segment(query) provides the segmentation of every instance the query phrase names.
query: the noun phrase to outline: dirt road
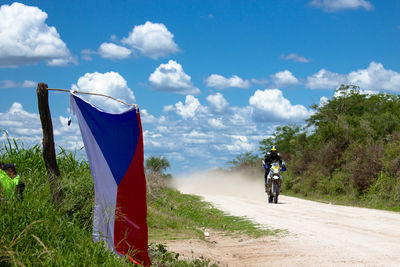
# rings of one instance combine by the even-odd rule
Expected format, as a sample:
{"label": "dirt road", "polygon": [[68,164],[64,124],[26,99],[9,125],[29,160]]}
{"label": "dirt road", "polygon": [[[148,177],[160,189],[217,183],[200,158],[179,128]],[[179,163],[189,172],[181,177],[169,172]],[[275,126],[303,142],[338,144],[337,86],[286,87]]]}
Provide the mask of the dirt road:
{"label": "dirt road", "polygon": [[211,202],[220,209],[237,216],[244,216],[267,227],[289,230],[287,234],[279,237],[270,237],[252,240],[223,237],[216,233],[212,233],[208,242],[190,241],[171,243],[167,245],[171,248],[186,255],[189,251],[197,251],[201,254],[219,262],[226,266],[400,266],[400,213],[352,207],[347,207],[308,201],[290,197],[280,196],[278,204],[268,204],[262,185],[259,181],[249,180],[239,177],[205,177],[200,175],[191,179],[180,179],[176,184],[177,188],[184,193],[197,194],[203,197],[205,201]]}

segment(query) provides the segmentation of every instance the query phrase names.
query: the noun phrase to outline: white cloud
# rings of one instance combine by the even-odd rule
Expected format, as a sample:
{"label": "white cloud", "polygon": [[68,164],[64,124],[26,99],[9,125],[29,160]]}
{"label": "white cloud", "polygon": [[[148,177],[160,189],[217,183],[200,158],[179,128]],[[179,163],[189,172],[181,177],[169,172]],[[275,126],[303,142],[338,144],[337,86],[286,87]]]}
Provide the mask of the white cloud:
{"label": "white cloud", "polygon": [[40,122],[39,115],[30,113],[24,110],[23,105],[15,101],[10,108],[6,113],[0,113],[1,120],[0,121],[0,129],[7,131],[7,135],[3,134],[0,138],[0,141],[5,141],[7,137],[16,139],[21,140],[25,143],[39,143],[41,139],[41,135],[42,131]]}
{"label": "white cloud", "polygon": [[311,60],[303,56],[295,54],[291,53],[293,54],[285,55],[281,55],[280,58],[284,60],[290,60],[296,62],[307,63],[311,61]]}
{"label": "white cloud", "polygon": [[320,107],[323,106],[328,103],[329,99],[326,97],[324,96],[320,98],[320,104],[319,105]]}
{"label": "white cloud", "polygon": [[188,144],[205,144],[213,137],[209,134],[203,133],[196,130],[192,130],[188,133],[184,133],[182,138],[181,141]]}
{"label": "white cloud", "polygon": [[149,80],[152,88],[156,90],[176,93],[181,94],[197,94],[201,91],[193,85],[191,81],[191,77],[184,72],[182,66],[174,60],[169,60],[168,64],[162,64],[150,75]]}
{"label": "white cloud", "polygon": [[140,109],[141,118],[141,122],[144,124],[149,123],[157,123],[157,118],[151,114],[145,109]]}
{"label": "white cloud", "polygon": [[345,76],[325,70],[326,69],[321,69],[319,72],[307,78],[306,87],[313,89],[333,89],[339,86],[340,84],[345,82]]}
{"label": "white cloud", "polygon": [[[164,155],[168,157],[173,153],[183,160],[179,162],[175,161],[180,171],[191,170],[200,166],[204,169],[220,166],[238,155],[250,151],[255,153],[260,141],[273,133],[275,121],[280,124],[295,121],[301,121],[305,118],[305,114],[312,114],[302,106],[294,106],[281,95],[274,99],[268,98],[268,102],[276,102],[284,109],[282,113],[276,105],[271,104],[274,110],[268,114],[269,110],[250,100],[251,104],[243,107],[227,106],[222,95],[218,93],[207,98],[207,105],[201,105],[200,100],[189,94],[184,101],[163,107],[164,112],[169,112],[164,119],[156,118],[153,123],[145,126],[147,130],[144,136],[146,155]],[[257,110],[267,114],[269,119],[274,116],[274,120],[269,120],[260,121],[256,115]],[[215,112],[215,108],[226,111],[222,112]],[[266,102],[264,97],[260,102]],[[274,114],[275,109],[279,115]]]}
{"label": "white cloud", "polygon": [[214,95],[208,95],[206,99],[210,104],[211,109],[216,112],[219,113],[226,111],[229,105],[229,104],[226,99],[225,99],[221,93],[217,93]]}
{"label": "white cloud", "polygon": [[123,59],[128,58],[131,54],[132,52],[128,49],[122,46],[117,45],[113,43],[102,43],[99,48],[99,53],[102,58],[113,59]]}
{"label": "white cloud", "polygon": [[29,88],[36,87],[37,85],[37,83],[33,81],[27,80],[26,80],[22,82],[18,82],[10,80],[2,80],[4,81],[0,81],[0,88]]}
{"label": "white cloud", "polygon": [[282,91],[278,89],[267,89],[263,91],[257,90],[254,95],[250,97],[249,102],[253,110],[253,116],[254,120],[259,121],[271,122],[284,121],[301,121],[305,119],[312,114],[308,109],[301,105],[292,105],[289,100],[283,97]]}
{"label": "white cloud", "polygon": [[65,65],[74,60],[66,45],[61,39],[55,27],[49,26],[45,23],[48,15],[37,7],[29,6],[16,2],[11,5],[2,5],[0,8],[0,66],[7,67],[13,67],[23,65],[36,64],[42,61],[46,61],[48,65],[56,66]]}
{"label": "white cloud", "polygon": [[172,106],[174,105],[168,105],[163,107],[163,112],[167,112],[165,113],[172,111],[174,111],[176,109]]}
{"label": "white cloud", "polygon": [[223,149],[225,149],[231,152],[236,152],[236,153],[252,151],[255,149],[255,145],[250,143],[247,136],[231,136],[231,143],[229,144],[225,144],[220,147]]}
{"label": "white cloud", "polygon": [[225,129],[226,127],[222,121],[222,119],[220,118],[210,118],[212,119],[208,119],[207,121],[210,126],[217,129]]}
{"label": "white cloud", "polygon": [[313,0],[308,4],[310,5],[317,8],[321,8],[325,11],[330,12],[335,12],[348,9],[358,9],[363,8],[369,11],[374,9],[373,5],[368,1],[364,0]]}
{"label": "white cloud", "polygon": [[[21,142],[26,147],[30,147],[41,143],[42,139],[42,129],[39,114],[29,112],[25,110],[21,103],[14,102],[8,111],[4,113],[0,113],[1,120],[0,121],[0,129],[4,130],[7,133],[0,133],[0,143],[6,143],[8,138],[17,140],[17,142]],[[69,127],[67,123],[69,119],[60,115],[58,118],[52,118],[55,141],[57,145],[56,148],[60,146],[65,149],[72,150],[78,150],[83,147],[83,143],[80,134],[79,128],[77,123],[72,123]]]}
{"label": "white cloud", "polygon": [[279,72],[272,76],[272,78],[274,81],[276,86],[280,87],[281,86],[286,86],[295,85],[300,83],[298,79],[289,71],[288,70],[284,70],[284,71]]}
{"label": "white cloud", "polygon": [[386,70],[381,63],[371,62],[367,69],[363,69],[351,72],[347,77],[348,83],[353,84],[360,86],[360,88],[368,90],[378,90],[382,89],[400,92],[400,73],[396,72],[392,70]]}
{"label": "white cloud", "polygon": [[[126,80],[118,73],[114,72],[100,73],[96,72],[94,73],[87,73],[83,76],[79,78],[77,84],[72,85],[72,90],[87,92],[103,94],[108,95],[126,102],[132,104],[136,101],[133,93],[127,85]],[[100,96],[86,95],[81,94],[79,96],[86,99],[91,103],[99,107],[108,112],[118,113],[128,109],[129,107],[118,102],[114,100],[104,97]]]}
{"label": "white cloud", "polygon": [[220,75],[216,74],[212,74],[207,78],[205,80],[205,84],[209,87],[213,87],[217,89],[222,89],[230,87],[244,88],[248,88],[250,87],[250,83],[248,80],[244,80],[236,75],[234,75],[230,78],[228,79]]}
{"label": "white cloud", "polygon": [[390,70],[385,69],[381,63],[371,62],[367,68],[354,71],[346,75],[335,73],[322,69],[317,73],[307,78],[306,87],[313,89],[334,89],[343,84],[350,84],[359,86],[362,90],[370,90],[374,91],[383,90],[387,90],[399,92],[400,90],[400,73]]}
{"label": "white cloud", "polygon": [[179,115],[184,119],[192,118],[195,116],[196,112],[200,106],[200,101],[199,103],[198,99],[191,95],[187,95],[185,100],[185,104],[179,101],[179,102],[175,104],[176,111],[178,115]]}
{"label": "white cloud", "polygon": [[177,44],[173,40],[174,35],[168,30],[164,24],[160,23],[153,23],[148,21],[142,25],[135,26],[131,32],[128,37],[122,39],[122,43],[128,45],[134,50],[138,50],[142,54],[147,57],[155,59],[166,56],[170,54],[175,53],[179,51]]}

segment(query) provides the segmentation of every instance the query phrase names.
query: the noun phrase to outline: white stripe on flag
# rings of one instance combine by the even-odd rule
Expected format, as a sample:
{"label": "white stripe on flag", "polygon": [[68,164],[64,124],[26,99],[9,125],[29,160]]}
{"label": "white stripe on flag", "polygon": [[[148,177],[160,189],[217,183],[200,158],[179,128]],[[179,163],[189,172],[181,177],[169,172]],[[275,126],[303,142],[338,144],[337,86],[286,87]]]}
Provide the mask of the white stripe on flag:
{"label": "white stripe on flag", "polygon": [[90,130],[77,105],[74,100],[71,94],[71,106],[74,113],[77,117],[83,140],[86,152],[91,168],[91,172],[93,177],[95,189],[94,222],[93,220],[93,240],[96,242],[101,239],[105,241],[108,247],[113,250],[115,249],[114,244],[114,231],[115,211],[117,195],[117,185],[109,167],[104,157],[100,148]]}

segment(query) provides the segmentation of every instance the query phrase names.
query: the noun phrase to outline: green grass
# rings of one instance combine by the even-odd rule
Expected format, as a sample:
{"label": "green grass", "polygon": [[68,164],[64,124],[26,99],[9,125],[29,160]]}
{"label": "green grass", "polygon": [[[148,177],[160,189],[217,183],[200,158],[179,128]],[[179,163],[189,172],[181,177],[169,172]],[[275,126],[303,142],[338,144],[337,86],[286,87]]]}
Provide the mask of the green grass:
{"label": "green grass", "polygon": [[203,238],[203,228],[218,230],[216,231],[223,231],[227,234],[245,234],[255,238],[267,235],[277,234],[277,230],[264,229],[258,225],[245,218],[230,216],[215,208],[209,203],[202,201],[200,197],[192,195],[182,194],[176,190],[166,187],[159,190],[156,198],[149,198],[148,203],[148,222],[150,230],[149,234],[152,239],[168,239],[191,238]]}
{"label": "green grass", "polygon": [[[89,166],[87,162],[77,160],[74,154],[61,149],[57,159],[61,174],[61,182],[64,200],[59,210],[53,207],[47,176],[42,156],[41,146],[26,148],[13,140],[0,148],[0,160],[5,163],[15,163],[18,171],[26,185],[23,202],[16,200],[0,203],[0,266],[132,266],[131,262],[117,256],[104,247],[103,243],[93,243],[92,238],[92,217],[94,197],[94,189]],[[170,239],[189,238],[203,238],[202,228],[213,229],[230,234],[240,233],[255,237],[264,235],[273,234],[273,231],[261,229],[246,219],[229,216],[214,208],[208,203],[202,201],[199,197],[181,194],[177,191],[166,187],[161,187],[148,195],[149,252],[151,260],[155,266],[210,266],[209,260],[202,258],[190,260],[181,260],[177,253],[167,251],[160,242]]]}
{"label": "green grass", "polygon": [[7,266],[11,265],[26,266],[98,266],[102,265],[117,266],[130,265],[127,261],[115,255],[104,247],[102,243],[93,243],[91,235],[93,199],[93,186],[88,165],[84,162],[76,161],[73,155],[64,151],[59,155],[58,160],[62,177],[62,182],[65,200],[62,206],[59,210],[53,207],[46,173],[40,147],[36,146],[32,148],[26,149],[21,144],[11,143],[1,149],[1,161],[7,163],[11,162],[16,164],[18,171],[26,185],[23,201],[10,201],[0,204],[0,261],[2,265]]}

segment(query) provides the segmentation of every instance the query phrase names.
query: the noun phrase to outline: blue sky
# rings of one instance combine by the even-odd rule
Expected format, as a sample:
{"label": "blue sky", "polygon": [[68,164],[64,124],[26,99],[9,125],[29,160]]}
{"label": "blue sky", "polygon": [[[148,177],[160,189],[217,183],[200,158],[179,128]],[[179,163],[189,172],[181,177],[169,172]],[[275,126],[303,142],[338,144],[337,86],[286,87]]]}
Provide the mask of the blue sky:
{"label": "blue sky", "polygon": [[[399,94],[400,84],[400,0],[297,0],[265,1],[117,1],[42,1],[0,1],[0,128],[7,131],[0,134],[0,142],[4,142],[7,136],[21,140],[27,145],[41,143],[41,128],[37,109],[36,86],[38,82],[46,82],[50,87],[104,93],[139,105],[143,123],[145,156],[166,156],[172,164],[169,171],[174,174],[227,166],[226,162],[247,151],[258,153],[258,142],[269,136],[277,125],[302,124],[312,113],[311,104],[320,104],[334,95],[334,90],[342,83],[357,84],[365,93],[384,92]],[[50,103],[57,145],[73,150],[83,147],[76,119],[72,118],[71,127],[66,125],[69,115],[69,94],[50,92]],[[119,112],[126,108],[104,98],[86,97],[91,102],[111,112]]]}

